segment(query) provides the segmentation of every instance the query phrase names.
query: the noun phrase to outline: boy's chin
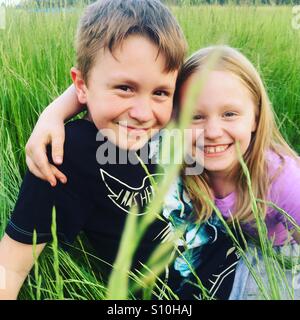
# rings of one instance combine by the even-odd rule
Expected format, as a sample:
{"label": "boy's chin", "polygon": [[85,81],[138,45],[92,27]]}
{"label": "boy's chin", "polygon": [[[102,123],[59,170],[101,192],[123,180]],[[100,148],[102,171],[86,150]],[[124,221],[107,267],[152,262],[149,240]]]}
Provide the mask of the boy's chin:
{"label": "boy's chin", "polygon": [[140,149],[146,145],[144,144],[147,144],[150,138],[146,136],[144,137],[139,137],[139,139],[119,139],[116,143],[117,146],[122,149],[132,151],[136,151]]}

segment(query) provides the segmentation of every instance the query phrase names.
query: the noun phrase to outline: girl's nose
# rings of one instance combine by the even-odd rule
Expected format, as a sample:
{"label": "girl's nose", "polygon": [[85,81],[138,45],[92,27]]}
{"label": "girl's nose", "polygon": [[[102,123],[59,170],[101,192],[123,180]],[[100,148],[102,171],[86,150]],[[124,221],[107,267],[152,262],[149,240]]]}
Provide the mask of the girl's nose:
{"label": "girl's nose", "polygon": [[223,134],[223,129],[221,124],[220,121],[212,119],[208,119],[204,127],[204,135],[206,139],[213,140],[220,138]]}

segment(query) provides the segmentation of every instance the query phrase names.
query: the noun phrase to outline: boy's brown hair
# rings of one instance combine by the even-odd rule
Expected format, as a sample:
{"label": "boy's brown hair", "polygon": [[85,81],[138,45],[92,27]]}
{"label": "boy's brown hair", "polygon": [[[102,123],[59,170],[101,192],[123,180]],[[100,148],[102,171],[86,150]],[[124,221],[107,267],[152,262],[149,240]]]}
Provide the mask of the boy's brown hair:
{"label": "boy's brown hair", "polygon": [[81,71],[84,81],[88,83],[89,72],[94,64],[99,50],[108,48],[112,54],[114,49],[120,45],[129,35],[136,34],[146,37],[158,47],[158,54],[162,54],[165,58],[166,63],[165,68],[166,72],[174,71],[180,69],[183,62],[186,50],[186,42],[180,27],[176,20],[167,7],[157,0],[100,0],[88,6],[82,17],[78,28],[76,41],[77,57],[77,68]]}

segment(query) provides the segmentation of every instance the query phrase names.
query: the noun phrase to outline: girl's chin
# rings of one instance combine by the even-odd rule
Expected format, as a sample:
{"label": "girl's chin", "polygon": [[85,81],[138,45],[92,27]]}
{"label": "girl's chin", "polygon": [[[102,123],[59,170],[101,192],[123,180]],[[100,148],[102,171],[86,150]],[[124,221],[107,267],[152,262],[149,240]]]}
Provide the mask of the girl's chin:
{"label": "girl's chin", "polygon": [[209,163],[209,161],[205,161],[204,159],[204,168],[209,174],[209,172],[212,173],[225,175],[233,173],[237,169],[238,161],[233,161],[226,163]]}

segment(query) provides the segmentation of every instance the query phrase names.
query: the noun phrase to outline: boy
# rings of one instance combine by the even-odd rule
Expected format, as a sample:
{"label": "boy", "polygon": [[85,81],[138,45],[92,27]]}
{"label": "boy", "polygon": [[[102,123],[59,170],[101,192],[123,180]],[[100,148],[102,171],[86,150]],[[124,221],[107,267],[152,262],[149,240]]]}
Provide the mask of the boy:
{"label": "boy", "polygon": [[[6,233],[0,243],[0,264],[6,271],[6,285],[4,290],[0,290],[0,298],[14,299],[33,264],[32,245],[33,229],[37,231],[37,255],[41,253],[46,243],[52,240],[51,231],[52,207],[56,206],[58,235],[61,242],[72,243],[82,229],[102,260],[113,264],[126,218],[132,206],[137,206],[141,215],[145,206],[153,196],[149,179],[141,165],[100,163],[96,159],[98,150],[104,143],[116,150],[117,158],[137,158],[134,151],[148,147],[147,142],[160,129],[165,126],[170,119],[177,75],[185,54],[185,41],[178,24],[165,6],[155,0],[106,0],[89,5],[82,19],[77,34],[77,68],[72,68],[71,73],[78,99],[83,104],[87,104],[88,114],[85,120],[77,120],[66,125],[66,138],[64,150],[64,162],[60,169],[69,177],[65,185],[59,184],[54,190],[45,182],[28,173],[24,179],[14,211],[7,227]],[[134,258],[134,264],[139,265],[139,261],[145,262],[154,248],[160,241],[157,237],[165,226],[165,222],[157,221],[148,230]],[[148,168],[151,175],[155,170],[155,166],[150,164]]]}

